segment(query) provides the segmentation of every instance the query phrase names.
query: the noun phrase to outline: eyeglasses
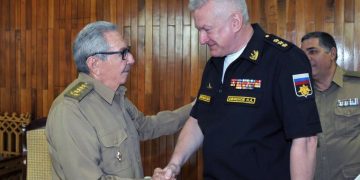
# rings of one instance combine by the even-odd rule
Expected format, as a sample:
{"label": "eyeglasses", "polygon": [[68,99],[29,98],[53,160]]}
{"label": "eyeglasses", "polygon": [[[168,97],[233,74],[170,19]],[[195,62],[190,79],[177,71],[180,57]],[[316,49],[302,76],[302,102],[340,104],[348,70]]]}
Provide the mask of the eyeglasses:
{"label": "eyeglasses", "polygon": [[122,60],[126,60],[128,53],[130,53],[130,48],[131,48],[129,45],[128,47],[120,51],[116,51],[104,52],[96,52],[91,54],[90,56],[95,56],[93,55],[101,54],[108,55],[117,54],[121,55],[122,59]]}

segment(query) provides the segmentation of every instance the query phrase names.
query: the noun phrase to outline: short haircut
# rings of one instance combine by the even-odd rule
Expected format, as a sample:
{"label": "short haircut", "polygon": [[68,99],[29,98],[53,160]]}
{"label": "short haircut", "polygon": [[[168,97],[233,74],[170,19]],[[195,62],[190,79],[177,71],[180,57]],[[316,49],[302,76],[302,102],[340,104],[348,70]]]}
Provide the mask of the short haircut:
{"label": "short haircut", "polygon": [[[73,55],[74,59],[78,72],[82,72],[88,74],[89,70],[86,63],[88,57],[92,54],[96,52],[106,51],[110,48],[104,36],[104,33],[113,31],[117,31],[117,26],[112,23],[104,21],[96,21],[85,26],[78,34],[73,44]],[[96,56],[103,60],[106,60],[106,55],[99,54],[94,56]]]}
{"label": "short haircut", "polygon": [[[243,22],[244,24],[249,22],[249,17],[248,12],[247,5],[245,0],[189,0],[189,2],[188,6],[191,12],[199,8],[209,1],[213,1],[219,3],[232,3],[232,4],[235,9],[236,10],[240,10],[242,14],[243,18]],[[228,11],[228,9],[220,9],[223,11]]]}
{"label": "short haircut", "polygon": [[328,51],[330,51],[333,47],[337,49],[337,46],[335,41],[333,37],[328,33],[324,32],[317,31],[315,32],[311,32],[302,37],[301,42],[305,41],[306,40],[313,38],[318,38],[319,40],[319,45]]}

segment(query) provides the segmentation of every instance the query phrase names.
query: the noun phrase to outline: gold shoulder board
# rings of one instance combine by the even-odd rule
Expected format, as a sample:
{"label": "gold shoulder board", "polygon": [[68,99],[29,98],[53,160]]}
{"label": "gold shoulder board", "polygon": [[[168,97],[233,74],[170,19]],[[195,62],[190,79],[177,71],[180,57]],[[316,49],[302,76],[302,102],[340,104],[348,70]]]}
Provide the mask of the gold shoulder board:
{"label": "gold shoulder board", "polygon": [[93,89],[93,85],[89,83],[83,82],[79,82],[79,83],[75,85],[75,86],[65,93],[65,96],[75,99],[79,101],[80,101]]}
{"label": "gold shoulder board", "polygon": [[266,42],[270,43],[271,44],[276,47],[277,47],[282,50],[286,50],[291,49],[289,48],[293,45],[292,44],[285,40],[281,38],[271,34],[266,34],[265,37]]}

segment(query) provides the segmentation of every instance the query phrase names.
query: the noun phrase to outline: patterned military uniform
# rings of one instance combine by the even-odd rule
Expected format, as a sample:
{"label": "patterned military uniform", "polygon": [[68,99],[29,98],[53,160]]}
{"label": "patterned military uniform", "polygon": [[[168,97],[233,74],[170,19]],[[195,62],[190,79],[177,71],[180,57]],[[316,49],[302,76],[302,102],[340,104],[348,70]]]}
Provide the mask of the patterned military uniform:
{"label": "patterned military uniform", "polygon": [[145,116],[124,96],[126,89],[122,85],[115,93],[98,81],[85,74],[80,73],[78,79],[73,82],[54,102],[49,113],[46,128],[47,137],[49,144],[49,149],[53,166],[53,179],[68,179],[72,180],[87,179],[128,179],[143,178],[143,172],[140,153],[140,146],[139,141],[153,138],[174,133],[180,129],[188,118],[191,107],[191,105],[187,105],[175,111],[164,111],[152,116]]}
{"label": "patterned military uniform", "polygon": [[308,59],[301,49],[288,42],[272,35],[266,35],[258,25],[253,25],[254,33],[240,57],[230,64],[225,73],[223,83],[221,82],[224,58],[212,58],[208,61],[204,70],[203,77],[197,100],[191,114],[198,122],[204,136],[203,146],[204,168],[204,179],[224,179],[228,180],[243,179],[262,180],[267,179],[286,180],[290,179],[290,155],[291,139],[315,135],[322,130],[316,108],[315,99],[310,79],[311,75],[311,69]]}
{"label": "patterned military uniform", "polygon": [[320,180],[353,180],[356,176],[360,174],[360,107],[359,103],[360,95],[360,73],[350,73],[345,71],[338,66],[332,81],[331,87],[324,92],[316,91],[316,101],[321,122],[324,132],[318,135],[319,141],[317,153],[317,164],[315,176],[315,179]]}

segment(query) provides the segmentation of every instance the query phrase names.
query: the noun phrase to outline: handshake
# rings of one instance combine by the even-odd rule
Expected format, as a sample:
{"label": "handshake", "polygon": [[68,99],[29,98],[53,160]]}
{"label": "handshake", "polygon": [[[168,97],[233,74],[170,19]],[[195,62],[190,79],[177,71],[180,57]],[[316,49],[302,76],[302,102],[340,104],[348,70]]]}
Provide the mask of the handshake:
{"label": "handshake", "polygon": [[171,163],[166,166],[166,167],[162,169],[160,168],[156,168],[154,171],[153,175],[151,179],[154,180],[176,180],[176,175],[178,175],[180,171],[180,166]]}

